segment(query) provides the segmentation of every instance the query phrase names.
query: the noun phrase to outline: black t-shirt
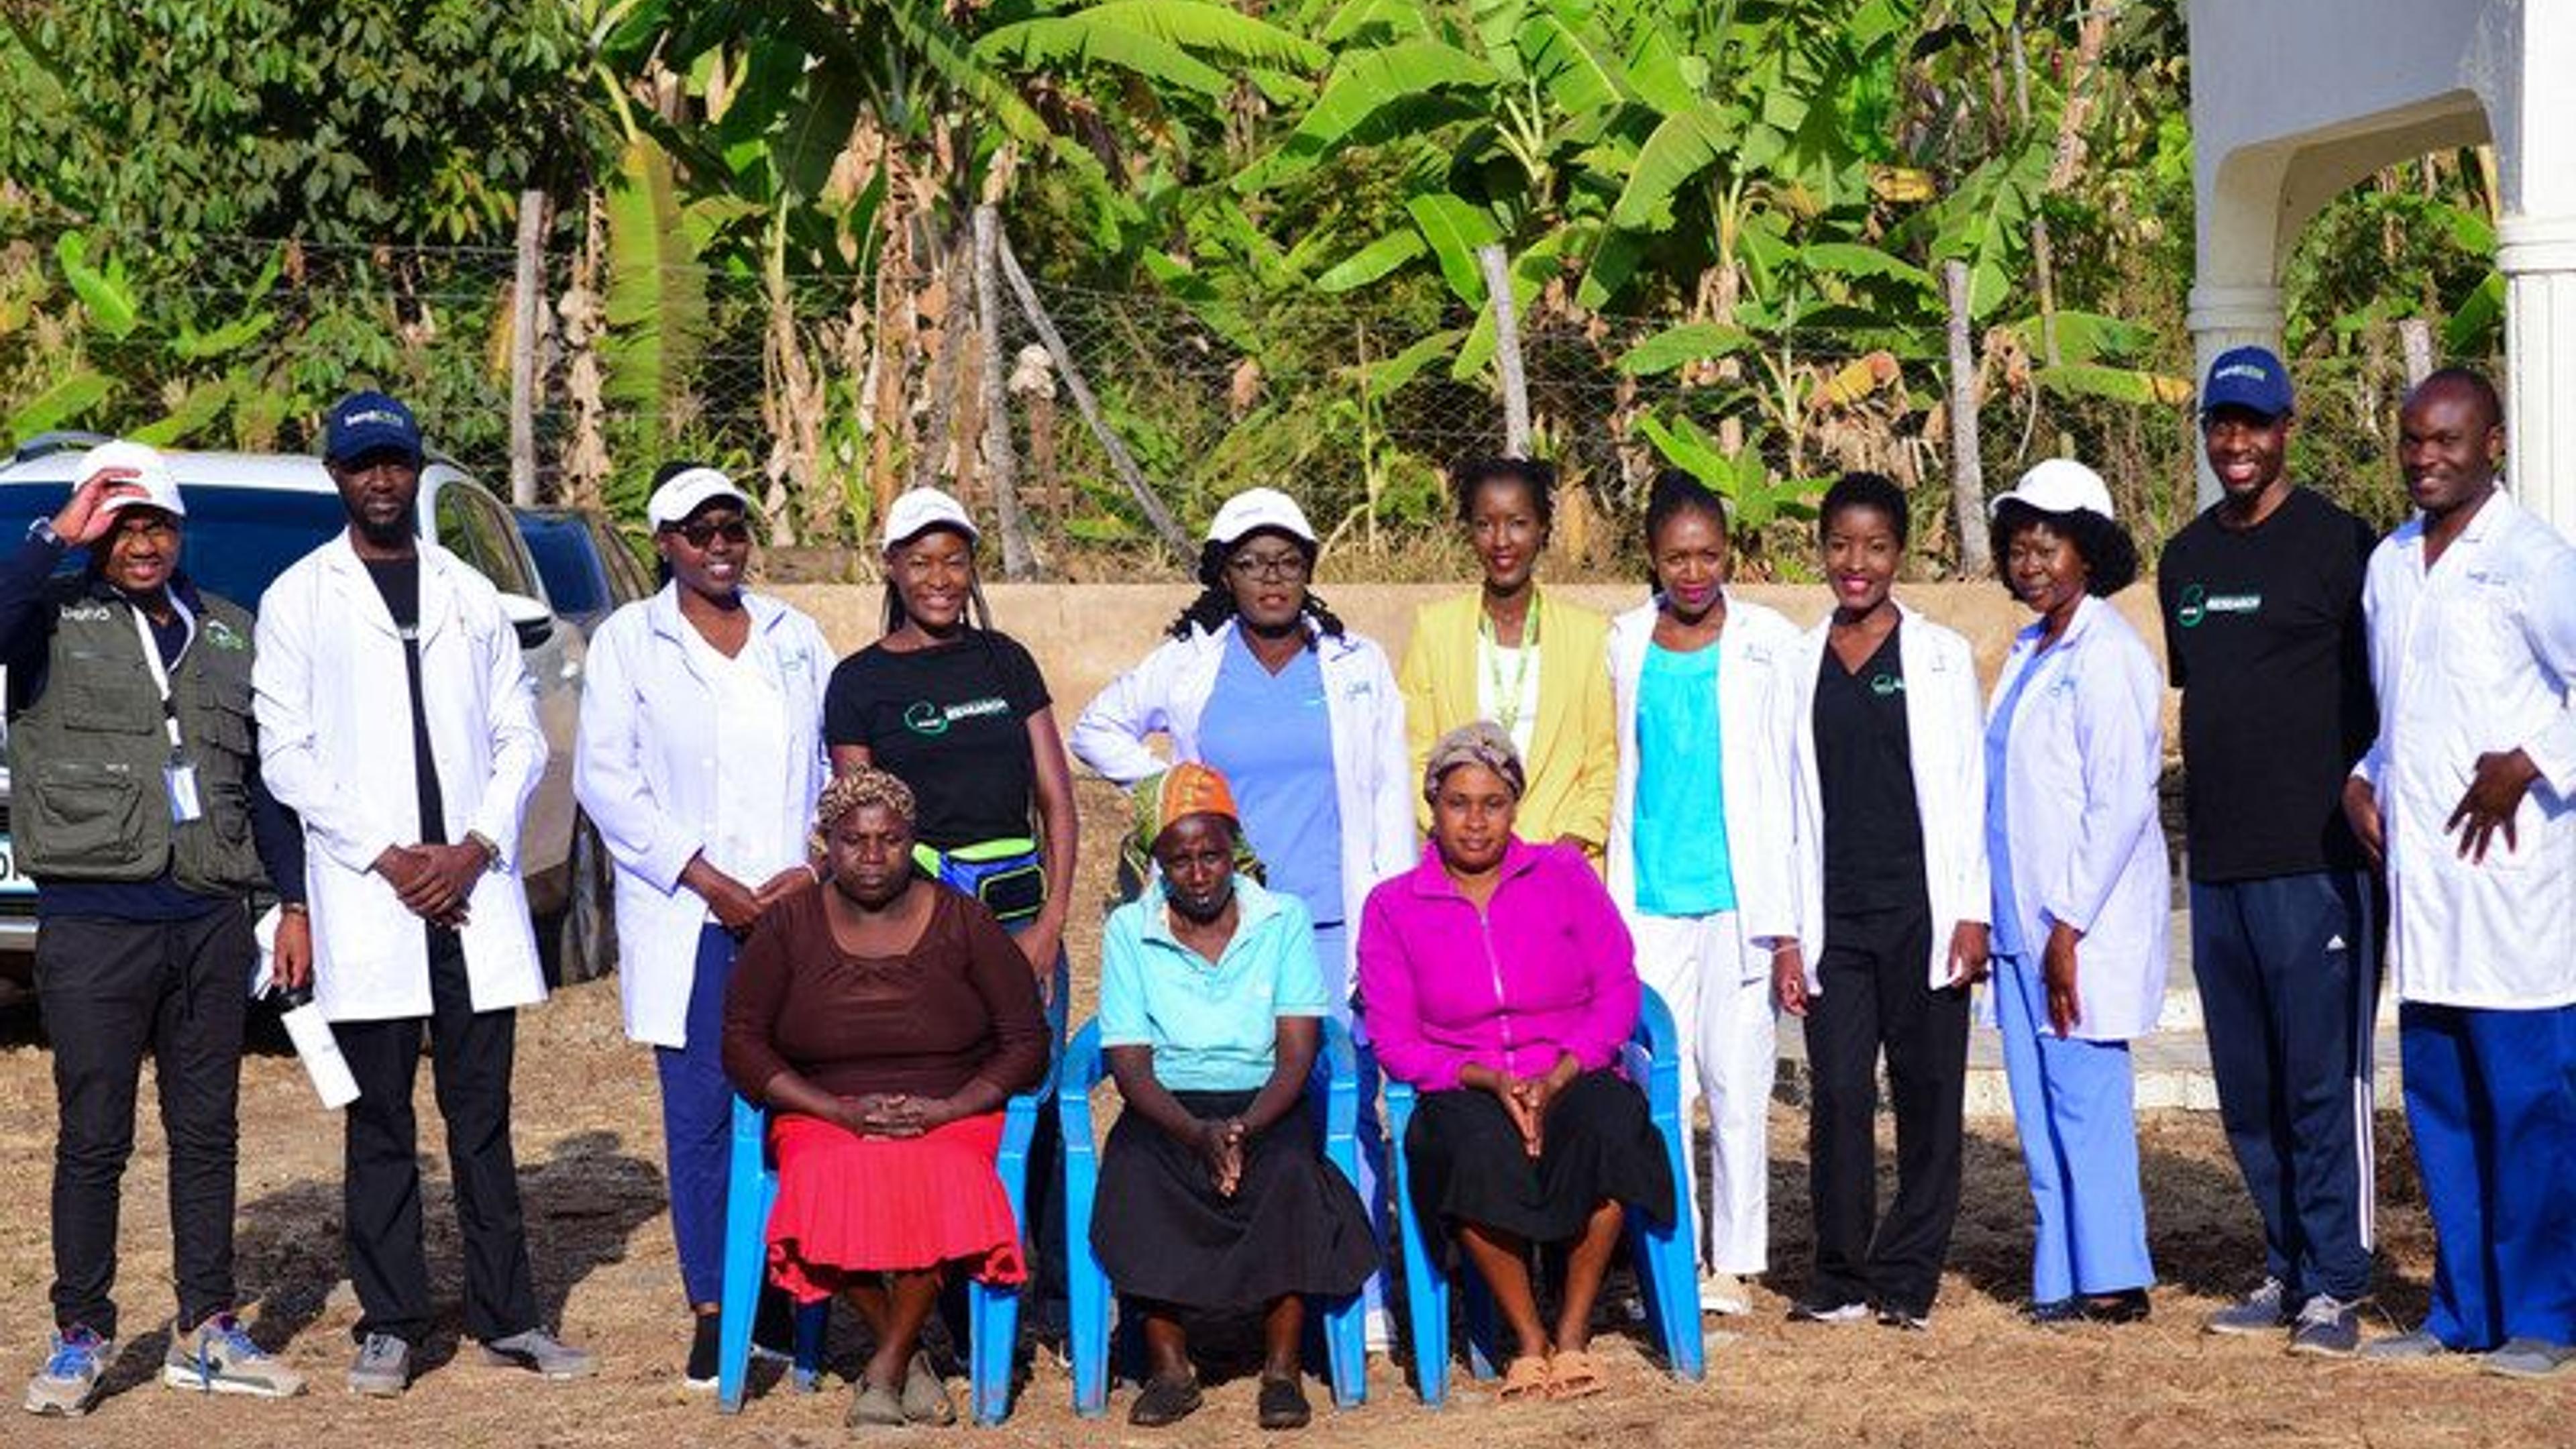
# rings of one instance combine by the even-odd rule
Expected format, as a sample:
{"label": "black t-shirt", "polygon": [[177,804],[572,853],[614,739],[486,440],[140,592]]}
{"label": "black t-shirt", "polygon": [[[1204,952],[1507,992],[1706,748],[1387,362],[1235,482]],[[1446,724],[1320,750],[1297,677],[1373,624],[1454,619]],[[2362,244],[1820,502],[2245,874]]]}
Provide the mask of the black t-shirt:
{"label": "black t-shirt", "polygon": [[426,721],[418,633],[420,580],[420,564],[417,554],[398,559],[363,561],[400,633],[405,657],[417,803],[421,832],[419,844],[444,844],[443,797]]}
{"label": "black t-shirt", "polygon": [[1822,653],[1812,716],[1823,823],[1823,895],[1829,916],[1908,907],[1925,900],[1924,851],[1910,755],[1910,736],[1898,626],[1858,670],[1848,670],[1829,644]]}
{"label": "black t-shirt", "polygon": [[2181,690],[2190,878],[2214,883],[2358,867],[2363,863],[2339,807],[2343,781],[2377,731],[2360,594],[2368,557],[2376,540],[2368,525],[2317,493],[2299,487],[2260,525],[2240,532],[2220,525],[2215,509],[2200,514],[2166,545],[2156,579],[2172,679]]}
{"label": "black t-shirt", "polygon": [[1026,721],[1051,703],[1043,679],[1027,650],[1003,634],[970,629],[959,639],[908,652],[894,652],[877,643],[842,661],[834,670],[823,699],[826,743],[865,746],[876,765],[903,780],[917,796],[916,836],[922,843],[945,850],[997,839],[1031,836],[1036,771]]}

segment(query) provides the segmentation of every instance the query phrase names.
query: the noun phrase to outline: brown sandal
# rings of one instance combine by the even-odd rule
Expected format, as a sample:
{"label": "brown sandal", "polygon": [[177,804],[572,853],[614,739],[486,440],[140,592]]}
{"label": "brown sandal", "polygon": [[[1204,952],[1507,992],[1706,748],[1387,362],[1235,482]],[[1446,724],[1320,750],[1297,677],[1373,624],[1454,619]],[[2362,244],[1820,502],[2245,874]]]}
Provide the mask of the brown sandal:
{"label": "brown sandal", "polygon": [[1558,1352],[1549,1365],[1548,1397],[1552,1400],[1578,1399],[1602,1393],[1608,1387],[1601,1365],[1588,1351]]}
{"label": "brown sandal", "polygon": [[1506,1366],[1498,1393],[1499,1400],[1506,1403],[1543,1399],[1551,1396],[1551,1368],[1548,1359],[1534,1355],[1512,1358]]}

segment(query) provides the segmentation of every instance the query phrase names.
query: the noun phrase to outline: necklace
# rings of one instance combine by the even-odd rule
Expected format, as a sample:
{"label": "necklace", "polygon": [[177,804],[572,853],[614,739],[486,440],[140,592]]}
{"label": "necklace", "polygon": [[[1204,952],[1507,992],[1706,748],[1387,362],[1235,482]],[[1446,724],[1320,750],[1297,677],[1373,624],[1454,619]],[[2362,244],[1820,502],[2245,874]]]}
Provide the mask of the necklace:
{"label": "necklace", "polygon": [[1478,616],[1480,641],[1484,644],[1486,673],[1494,702],[1495,722],[1507,736],[1516,736],[1522,712],[1523,696],[1532,659],[1538,649],[1540,634],[1540,597],[1534,590],[1524,622],[1522,642],[1516,654],[1513,678],[1507,691],[1501,676],[1499,638],[1490,615],[1480,608]]}

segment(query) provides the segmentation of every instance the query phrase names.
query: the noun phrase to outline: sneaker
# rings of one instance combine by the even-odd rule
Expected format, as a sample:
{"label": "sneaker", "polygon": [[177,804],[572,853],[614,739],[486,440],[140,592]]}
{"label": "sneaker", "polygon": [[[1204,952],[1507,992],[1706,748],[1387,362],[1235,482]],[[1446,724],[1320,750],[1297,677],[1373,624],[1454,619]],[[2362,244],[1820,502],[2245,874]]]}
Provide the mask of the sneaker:
{"label": "sneaker", "polygon": [[268,1398],[286,1398],[301,1394],[306,1386],[302,1377],[260,1349],[236,1315],[227,1312],[210,1316],[192,1332],[174,1337],[162,1370],[163,1382],[172,1388]]}
{"label": "sneaker", "polygon": [[483,1344],[484,1361],[488,1366],[524,1368],[550,1380],[570,1380],[590,1377],[598,1373],[598,1361],[591,1352],[566,1345],[540,1328],[532,1328]]}
{"label": "sneaker", "polygon": [[1788,1321],[1795,1322],[1834,1325],[1860,1323],[1870,1319],[1871,1311],[1866,1302],[1854,1301],[1848,1302],[1802,1299],[1791,1306],[1787,1313]]}
{"label": "sneaker", "polygon": [[1879,1326],[1913,1332],[1928,1332],[1929,1324],[1928,1312],[1920,1312],[1883,1304],[1876,1317]]}
{"label": "sneaker", "polygon": [[2204,1331],[2215,1334],[2236,1335],[2270,1334],[2291,1323],[2293,1317],[2288,1300],[2286,1285],[2276,1277],[2267,1276],[2258,1287],[2239,1301],[2208,1316],[2203,1323]]}
{"label": "sneaker", "polygon": [[113,1345],[82,1324],[51,1334],[48,1356],[42,1368],[29,1381],[24,1401],[26,1411],[42,1416],[77,1417],[86,1414],[95,1402]]}
{"label": "sneaker", "polygon": [[1372,1307],[1365,1311],[1363,1324],[1364,1348],[1367,1353],[1375,1355],[1386,1354],[1391,1348],[1393,1340],[1388,1312],[1382,1307]]}
{"label": "sneaker", "polygon": [[347,1390],[353,1394],[382,1398],[398,1397],[408,1390],[411,1346],[400,1338],[384,1333],[368,1333],[361,1341],[356,1357],[347,1373]]}
{"label": "sneaker", "polygon": [[2341,1358],[2353,1355],[2359,1347],[2359,1317],[2357,1304],[2338,1299],[2329,1294],[2319,1293],[2311,1296],[2300,1308],[2290,1343],[2290,1351],[2298,1354]]}
{"label": "sneaker", "polygon": [[717,1387],[720,1369],[721,1321],[719,1314],[694,1314],[693,1334],[684,1372],[684,1388],[693,1391],[712,1391]]}
{"label": "sneaker", "polygon": [[2576,1347],[2533,1337],[2514,1337],[2483,1357],[2482,1366],[2487,1373],[2508,1377],[2534,1379],[2554,1376],[2576,1361]]}
{"label": "sneaker", "polygon": [[2419,1329],[2376,1340],[2362,1346],[2358,1352],[2362,1358],[2380,1361],[2396,1361],[2428,1359],[2453,1352],[2449,1347],[2427,1330]]}
{"label": "sneaker", "polygon": [[1751,1314],[1751,1303],[1746,1281],[1742,1276],[1729,1273],[1711,1272],[1703,1275],[1698,1286],[1702,1313],[1724,1316],[1741,1316]]}

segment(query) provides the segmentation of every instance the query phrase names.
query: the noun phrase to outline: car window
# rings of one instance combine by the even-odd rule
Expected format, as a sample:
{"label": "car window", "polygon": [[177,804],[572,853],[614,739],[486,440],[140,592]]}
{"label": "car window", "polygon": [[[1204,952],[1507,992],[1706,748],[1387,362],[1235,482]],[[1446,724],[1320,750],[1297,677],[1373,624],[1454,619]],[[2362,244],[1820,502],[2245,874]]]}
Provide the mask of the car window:
{"label": "car window", "polygon": [[601,536],[601,550],[608,563],[615,590],[622,602],[647,597],[658,590],[658,584],[641,557],[638,547],[624,532],[605,519],[593,519],[593,526]]}
{"label": "car window", "polygon": [[[187,510],[182,527],[181,568],[198,587],[254,611],[268,587],[289,566],[342,531],[347,517],[336,493],[234,487],[196,483],[181,478],[182,497]],[[0,487],[0,539],[20,539],[34,519],[55,515],[69,495],[68,484]],[[86,550],[72,550],[65,556],[64,572],[77,572],[86,567]]]}
{"label": "car window", "polygon": [[615,604],[599,558],[595,557],[592,535],[579,517],[519,514],[519,529],[536,563],[549,600],[557,614],[578,618],[606,613]]}
{"label": "car window", "polygon": [[527,575],[518,549],[512,545],[516,525],[501,504],[470,482],[451,480],[439,488],[435,502],[435,522],[440,544],[461,557],[504,593],[536,598],[540,588]]}

